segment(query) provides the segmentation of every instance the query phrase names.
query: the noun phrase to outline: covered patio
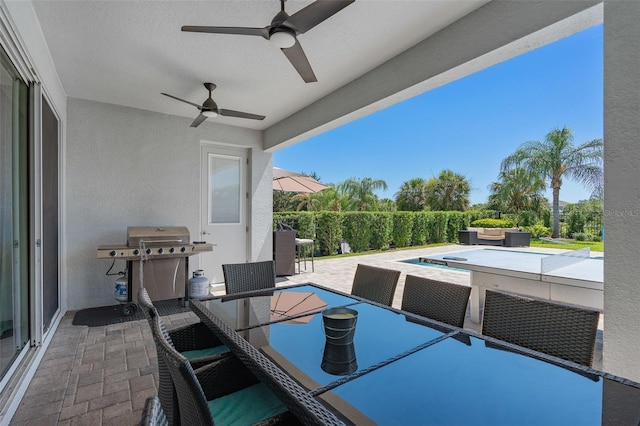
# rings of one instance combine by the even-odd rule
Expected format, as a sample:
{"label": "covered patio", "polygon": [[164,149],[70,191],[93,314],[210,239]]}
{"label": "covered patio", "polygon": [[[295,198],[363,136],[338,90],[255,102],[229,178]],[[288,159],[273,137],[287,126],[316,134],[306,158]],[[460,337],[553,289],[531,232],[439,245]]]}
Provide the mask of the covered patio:
{"label": "covered patio", "polygon": [[[142,320],[97,327],[76,326],[72,324],[74,312],[70,310],[64,317],[11,423],[17,426],[59,424],[136,424],[141,418],[146,398],[157,394],[158,379],[156,350],[147,321]],[[438,268],[418,266],[400,261],[428,255],[465,250],[469,247],[453,245],[377,254],[320,260],[315,273],[311,271],[288,277],[279,277],[278,285],[312,282],[347,293],[351,292],[351,285],[358,263],[393,269],[402,271],[392,306],[400,309],[406,273],[463,285],[469,285],[469,273]],[[199,320],[193,313],[163,316],[168,328],[178,327]],[[596,345],[593,368],[602,369],[602,318]],[[464,327],[479,332],[479,324],[472,323],[468,313]]]}
{"label": "covered patio", "polygon": [[[218,263],[266,260],[272,258],[272,152],[599,23],[604,23],[604,69],[605,213],[606,240],[604,310],[607,318],[601,368],[610,373],[640,382],[640,360],[637,355],[640,338],[637,245],[640,235],[640,145],[640,100],[639,3],[631,0],[410,2],[356,1],[299,37],[319,82],[306,84],[287,58],[264,39],[212,34],[189,34],[179,31],[182,25],[267,25],[279,8],[275,2],[89,2],[0,0],[0,42],[7,74],[15,84],[3,93],[16,99],[10,110],[21,114],[23,127],[12,129],[6,146],[22,149],[12,157],[23,174],[11,176],[22,207],[8,236],[3,235],[8,261],[16,270],[2,286],[13,291],[15,302],[11,319],[24,339],[14,346],[0,372],[0,424],[12,423],[118,423],[139,418],[142,400],[154,390],[153,356],[144,322],[96,330],[70,327],[70,311],[113,304],[113,278],[104,274],[109,265],[95,256],[98,245],[122,243],[127,226],[188,226],[193,241],[206,240],[215,244],[212,256],[194,255],[188,269],[208,269],[215,284],[221,282]],[[213,159],[231,160],[242,177],[236,234],[212,232],[207,220],[207,164],[215,164]],[[221,108],[265,115],[265,120],[246,119],[220,114],[191,127],[206,96],[205,82],[218,85],[212,95]],[[325,270],[318,261],[315,274],[299,276],[329,286],[351,284],[352,264]],[[291,14],[312,2],[288,1],[285,6]],[[189,320],[189,316],[170,319],[175,325]],[[161,93],[190,101],[182,103]]]}

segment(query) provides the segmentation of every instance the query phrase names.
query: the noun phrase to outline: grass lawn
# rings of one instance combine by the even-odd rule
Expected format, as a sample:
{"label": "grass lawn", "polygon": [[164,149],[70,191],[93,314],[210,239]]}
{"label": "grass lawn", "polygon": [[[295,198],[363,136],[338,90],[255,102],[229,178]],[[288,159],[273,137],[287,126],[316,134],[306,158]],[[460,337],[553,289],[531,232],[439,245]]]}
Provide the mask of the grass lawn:
{"label": "grass lawn", "polygon": [[591,251],[604,252],[604,242],[583,241],[579,241],[568,239],[557,239],[553,241],[542,240],[536,239],[532,239],[530,245],[533,247],[554,248],[570,250],[575,250],[584,248],[589,247]]}
{"label": "grass lawn", "polygon": [[[568,239],[557,239],[553,241],[542,240],[536,239],[532,239],[530,243],[531,247],[553,248],[557,249],[574,250],[589,247],[591,251],[602,252],[604,251],[604,242],[583,241],[579,241]],[[457,243],[438,243],[436,244],[430,244],[422,246],[413,246],[401,248],[393,248],[389,250],[379,251],[372,250],[364,252],[340,254],[328,256],[317,256],[315,260],[337,258],[379,253],[386,253],[394,251],[409,250],[421,248],[428,248],[451,245]],[[484,246],[469,246],[469,248],[478,248]]]}

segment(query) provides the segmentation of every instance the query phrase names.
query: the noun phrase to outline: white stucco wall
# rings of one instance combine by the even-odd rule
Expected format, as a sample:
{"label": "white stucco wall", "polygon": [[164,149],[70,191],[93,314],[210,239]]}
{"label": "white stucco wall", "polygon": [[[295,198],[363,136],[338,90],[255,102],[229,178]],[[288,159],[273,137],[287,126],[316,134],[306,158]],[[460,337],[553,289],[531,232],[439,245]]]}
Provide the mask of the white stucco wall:
{"label": "white stucco wall", "polygon": [[[261,134],[257,131],[205,122],[196,129],[190,128],[190,119],[86,100],[70,98],[68,102],[68,122],[65,177],[66,185],[66,258],[67,278],[66,282],[68,310],[114,304],[113,289],[114,277],[104,276],[111,261],[96,259],[96,248],[103,244],[126,244],[126,226],[188,226],[193,240],[200,232],[200,147],[202,142],[232,144],[250,148],[252,161],[251,193],[255,196],[252,221],[251,250],[254,258],[271,258],[271,155],[261,150]],[[190,269],[197,269],[199,261],[198,256],[190,258]],[[119,261],[116,270],[122,270],[125,262]]]}
{"label": "white stucco wall", "polygon": [[640,382],[640,188],[640,24],[640,1],[605,0],[604,5],[604,116],[605,182],[605,278],[604,370]]}

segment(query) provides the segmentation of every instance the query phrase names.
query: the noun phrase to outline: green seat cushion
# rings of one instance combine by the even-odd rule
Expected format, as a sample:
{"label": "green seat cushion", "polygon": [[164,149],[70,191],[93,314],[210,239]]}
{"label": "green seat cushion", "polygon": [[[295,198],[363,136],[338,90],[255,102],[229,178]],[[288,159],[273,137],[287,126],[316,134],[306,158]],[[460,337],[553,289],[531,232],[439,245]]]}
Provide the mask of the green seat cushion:
{"label": "green seat cushion", "polygon": [[265,386],[260,383],[208,402],[208,406],[216,425],[246,425],[265,420],[287,411],[287,409],[277,397]]}
{"label": "green seat cushion", "polygon": [[224,345],[220,345],[215,347],[198,350],[194,350],[181,352],[182,355],[189,360],[197,359],[198,358],[221,354],[224,353],[229,352],[229,348]]}

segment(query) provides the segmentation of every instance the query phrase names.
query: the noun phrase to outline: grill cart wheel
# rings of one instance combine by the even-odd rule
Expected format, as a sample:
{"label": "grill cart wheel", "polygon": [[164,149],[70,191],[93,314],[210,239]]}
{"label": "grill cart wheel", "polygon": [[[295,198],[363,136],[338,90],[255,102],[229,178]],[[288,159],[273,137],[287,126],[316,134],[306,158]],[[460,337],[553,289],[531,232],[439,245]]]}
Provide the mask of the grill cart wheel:
{"label": "grill cart wheel", "polygon": [[136,312],[138,308],[136,304],[134,303],[127,303],[122,305],[122,314],[125,316],[129,316],[133,315]]}

